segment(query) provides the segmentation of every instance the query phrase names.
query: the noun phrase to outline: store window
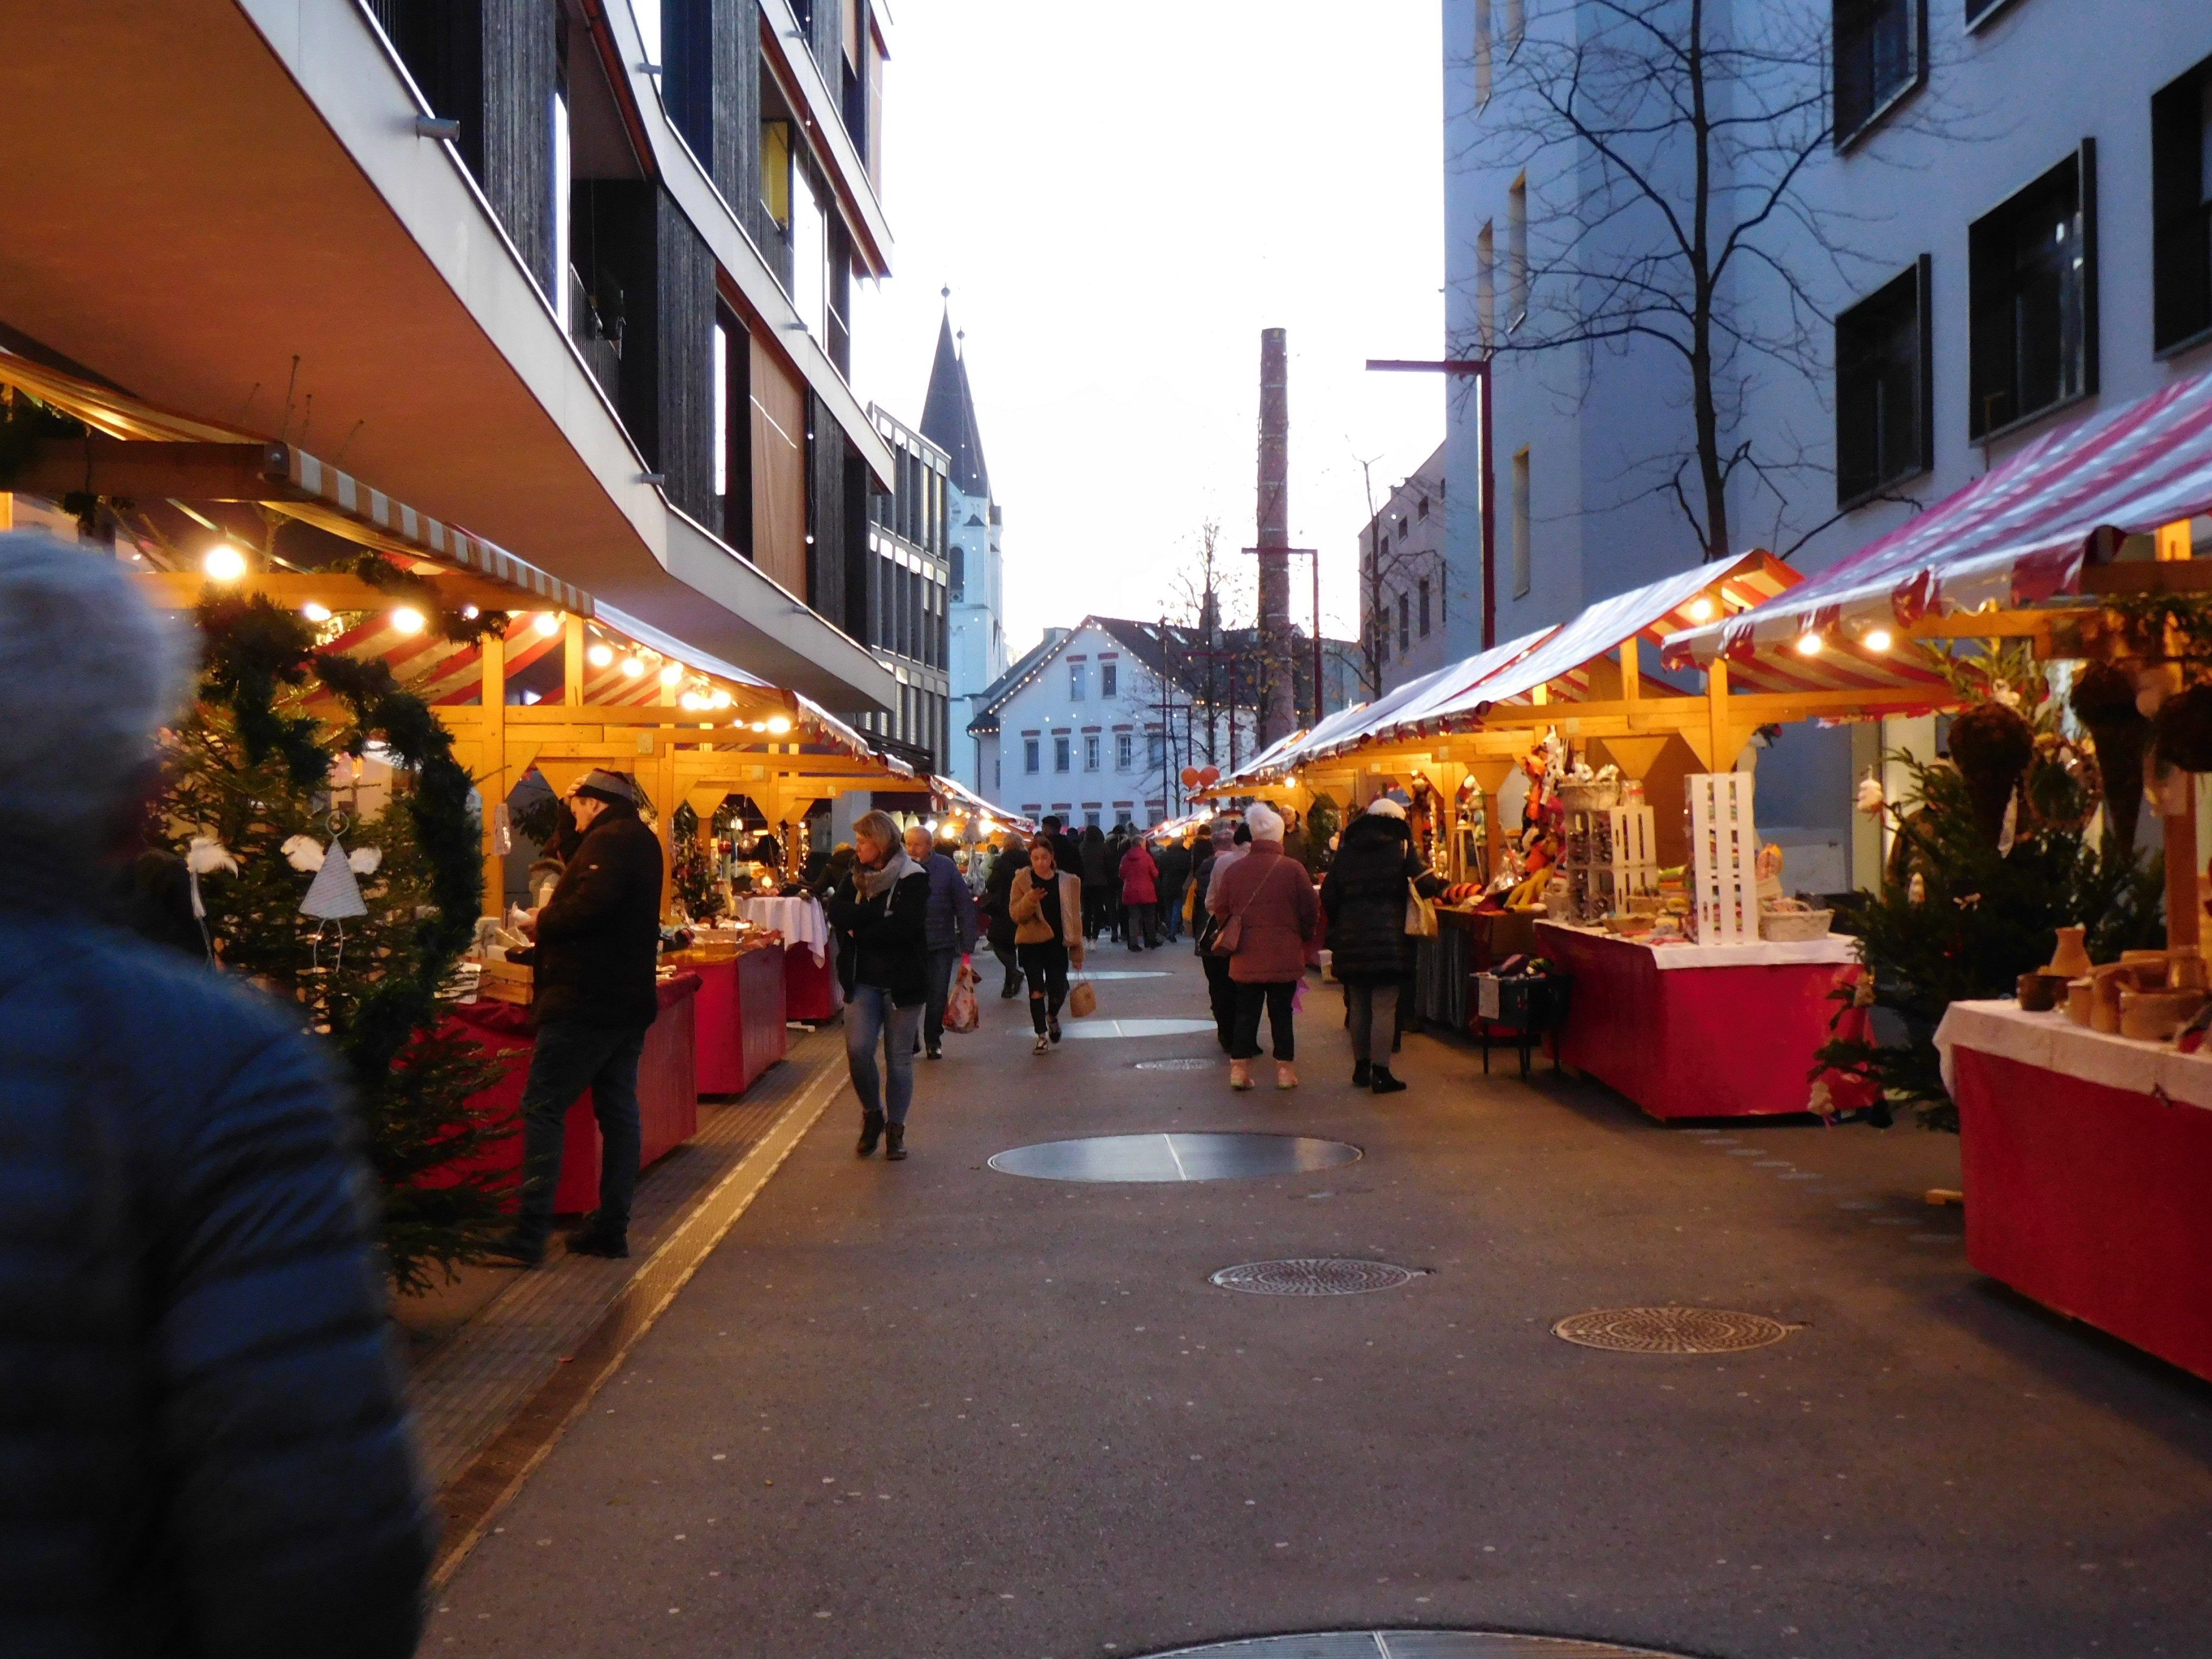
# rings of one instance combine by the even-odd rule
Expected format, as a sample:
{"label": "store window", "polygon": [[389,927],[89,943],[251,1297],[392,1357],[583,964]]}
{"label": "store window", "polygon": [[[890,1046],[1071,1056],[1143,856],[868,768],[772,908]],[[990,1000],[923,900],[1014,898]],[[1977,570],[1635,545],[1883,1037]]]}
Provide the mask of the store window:
{"label": "store window", "polygon": [[1926,255],[1914,266],[1838,317],[1836,324],[1837,495],[1838,507],[1851,507],[1882,487],[1932,467],[1932,337],[1926,325],[1931,264]]}
{"label": "store window", "polygon": [[2154,318],[2154,344],[2160,352],[2189,344],[2212,335],[2212,58],[2155,94],[2152,100]]}
{"label": "store window", "polygon": [[1923,0],[1835,0],[1833,13],[1833,128],[1836,143],[1843,146],[1863,131],[1924,78],[1926,19]]}
{"label": "store window", "polygon": [[2084,140],[2080,150],[1970,228],[1970,435],[1977,440],[2097,389],[2094,140]]}

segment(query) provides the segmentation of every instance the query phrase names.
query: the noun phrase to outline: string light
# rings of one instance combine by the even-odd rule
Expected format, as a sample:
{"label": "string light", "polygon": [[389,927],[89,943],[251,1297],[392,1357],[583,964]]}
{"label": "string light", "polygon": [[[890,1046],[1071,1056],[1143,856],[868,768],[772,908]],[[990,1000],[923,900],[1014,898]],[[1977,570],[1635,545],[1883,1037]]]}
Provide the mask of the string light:
{"label": "string light", "polygon": [[1824,647],[1824,641],[1819,633],[1808,632],[1797,638],[1795,648],[1802,656],[1811,657],[1818,655]]}
{"label": "string light", "polygon": [[665,686],[672,687],[679,684],[684,677],[684,671],[681,664],[671,660],[661,669],[659,676],[660,684]]}
{"label": "string light", "polygon": [[792,722],[787,717],[780,714],[771,717],[766,723],[766,730],[772,734],[781,735],[788,732],[792,728]]}
{"label": "string light", "polygon": [[537,632],[543,636],[550,637],[562,631],[562,623],[560,614],[552,612],[541,612],[537,615],[534,624]]}
{"label": "string light", "polygon": [[708,700],[694,690],[685,690],[679,698],[680,707],[690,711],[699,711],[708,707]]}
{"label": "string light", "polygon": [[718,710],[730,707],[733,700],[729,691],[720,688],[715,688],[708,698],[709,706]]}
{"label": "string light", "polygon": [[323,623],[331,620],[332,614],[329,608],[319,603],[311,601],[301,607],[301,615],[312,623]]}
{"label": "string light", "polygon": [[641,678],[645,672],[645,665],[638,657],[632,655],[623,659],[621,666],[621,671],[625,678]]}
{"label": "string light", "polygon": [[1686,608],[1686,614],[1693,622],[1701,623],[1711,620],[1715,611],[1713,601],[1709,596],[1700,595],[1692,600]]}
{"label": "string light", "polygon": [[611,665],[614,659],[613,649],[608,645],[602,641],[594,643],[588,647],[586,653],[586,659],[592,666],[603,669]]}
{"label": "string light", "polygon": [[247,560],[240,550],[228,542],[217,543],[206,553],[203,561],[203,571],[211,580],[222,582],[234,581],[243,577],[247,568]]}
{"label": "string light", "polygon": [[1864,637],[1863,641],[1867,649],[1875,653],[1886,653],[1891,647],[1893,638],[1887,629],[1877,628],[1869,632]]}
{"label": "string light", "polygon": [[422,612],[411,607],[404,606],[395,609],[391,614],[390,621],[394,629],[403,635],[411,635],[420,633],[426,625],[426,620]]}

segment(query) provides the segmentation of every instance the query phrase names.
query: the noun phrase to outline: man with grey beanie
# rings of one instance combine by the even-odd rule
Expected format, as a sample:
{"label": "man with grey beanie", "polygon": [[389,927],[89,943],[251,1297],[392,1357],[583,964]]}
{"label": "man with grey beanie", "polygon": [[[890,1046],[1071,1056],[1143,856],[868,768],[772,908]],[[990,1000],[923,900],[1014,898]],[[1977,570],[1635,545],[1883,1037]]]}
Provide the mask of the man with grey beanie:
{"label": "man with grey beanie", "polygon": [[658,1015],[657,970],[664,863],[659,839],[641,820],[633,782],[620,775],[594,769],[570,790],[566,805],[580,836],[553,891],[527,924],[537,942],[534,1008],[538,1026],[521,1107],[525,1132],[525,1178],[518,1224],[495,1252],[514,1264],[532,1267],[543,1260],[550,1231],[569,1109],[588,1086],[603,1139],[599,1207],[567,1242],[574,1253],[627,1257],[627,1231],[642,1146],[637,1076],[647,1032]]}
{"label": "man with grey beanie", "polygon": [[185,635],[155,614],[108,551],[20,532],[0,535],[0,1653],[402,1659],[416,1644],[433,1531],[411,1453],[364,1169],[342,1091],[327,1061],[301,1033],[299,1011],[258,998],[182,955],[109,927],[97,912],[155,783],[155,733],[184,699],[190,666]]}

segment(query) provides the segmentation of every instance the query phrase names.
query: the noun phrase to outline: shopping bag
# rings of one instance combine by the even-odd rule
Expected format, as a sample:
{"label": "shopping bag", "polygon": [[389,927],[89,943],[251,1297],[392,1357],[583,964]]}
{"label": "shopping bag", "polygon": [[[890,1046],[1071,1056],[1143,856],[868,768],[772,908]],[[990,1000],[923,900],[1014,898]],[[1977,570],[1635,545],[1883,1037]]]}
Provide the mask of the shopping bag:
{"label": "shopping bag", "polygon": [[1079,977],[1069,992],[1066,1006],[1070,1017],[1079,1018],[1088,1017],[1096,1012],[1097,994],[1092,983],[1085,977]]}
{"label": "shopping bag", "polygon": [[1433,902],[1420,894],[1417,883],[1408,879],[1408,901],[1405,915],[1404,933],[1410,937],[1432,939],[1438,937],[1439,926]]}
{"label": "shopping bag", "polygon": [[977,976],[970,957],[963,956],[957,970],[954,984],[948,997],[943,1027],[947,1031],[964,1034],[975,1032],[980,1026],[980,1004],[976,994]]}

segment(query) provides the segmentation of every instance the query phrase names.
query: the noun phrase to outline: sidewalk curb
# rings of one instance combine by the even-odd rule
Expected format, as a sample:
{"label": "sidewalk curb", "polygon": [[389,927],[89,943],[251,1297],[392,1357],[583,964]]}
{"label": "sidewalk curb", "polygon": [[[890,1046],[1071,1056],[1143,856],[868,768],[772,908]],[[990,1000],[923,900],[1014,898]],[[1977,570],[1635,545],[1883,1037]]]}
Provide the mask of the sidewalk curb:
{"label": "sidewalk curb", "polygon": [[446,1531],[431,1569],[432,1587],[443,1587],[567,1431],[823,1114],[848,1079],[842,1049],[832,1049],[777,1122],[717,1185],[634,1275],[590,1333],[492,1440],[437,1495]]}

